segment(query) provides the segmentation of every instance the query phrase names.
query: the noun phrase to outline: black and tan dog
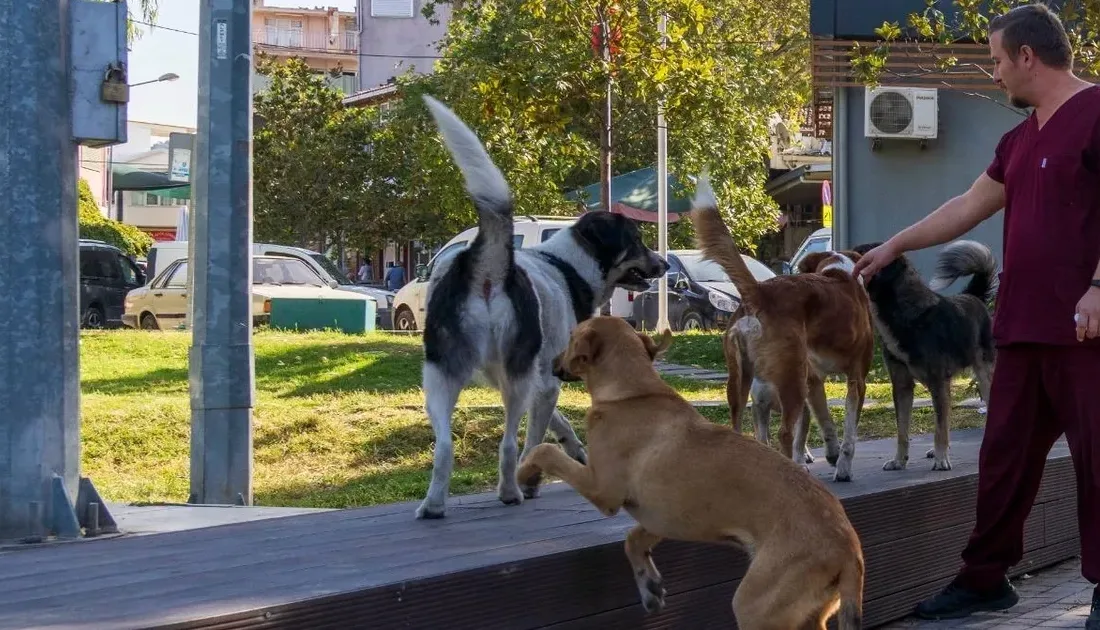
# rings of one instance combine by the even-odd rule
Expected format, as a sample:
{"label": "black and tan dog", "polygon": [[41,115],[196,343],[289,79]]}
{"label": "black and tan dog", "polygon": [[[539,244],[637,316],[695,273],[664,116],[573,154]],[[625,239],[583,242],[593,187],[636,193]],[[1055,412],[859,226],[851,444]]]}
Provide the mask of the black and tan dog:
{"label": "black and tan dog", "polygon": [[[939,256],[934,278],[928,287],[904,254],[866,281],[874,324],[881,341],[884,362],[891,380],[898,430],[896,457],[884,465],[884,470],[903,470],[908,464],[910,423],[916,380],[929,390],[936,415],[934,446],[926,455],[934,460],[932,470],[950,470],[949,447],[949,421],[951,409],[951,382],[953,377],[967,368],[973,369],[982,400],[988,405],[995,354],[989,306],[997,291],[996,261],[989,247],[973,241],[959,240],[944,248]],[[944,297],[933,290],[945,288],[957,279],[969,275],[971,279],[960,294]],[[861,255],[878,244],[867,244],[853,248]]]}
{"label": "black and tan dog", "polygon": [[[553,443],[536,446],[516,471],[519,484],[535,485],[544,473],[564,480],[608,517],[624,508],[639,524],[627,533],[625,548],[644,607],[651,612],[663,606],[665,590],[650,552],[664,538],[742,546],[753,558],[732,599],[736,622],[742,630],[826,628],[826,621],[837,612],[840,630],[860,628],[864,566],[860,541],[837,498],[792,460],[754,439],[707,420],[661,378],[652,361],[670,344],[668,332],[658,344],[620,318],[603,316],[584,321],[573,331],[566,351],[555,363],[555,373],[564,380],[583,380],[593,402],[586,416],[588,464],[578,463]],[[791,514],[812,514],[813,518],[791,518]]]}

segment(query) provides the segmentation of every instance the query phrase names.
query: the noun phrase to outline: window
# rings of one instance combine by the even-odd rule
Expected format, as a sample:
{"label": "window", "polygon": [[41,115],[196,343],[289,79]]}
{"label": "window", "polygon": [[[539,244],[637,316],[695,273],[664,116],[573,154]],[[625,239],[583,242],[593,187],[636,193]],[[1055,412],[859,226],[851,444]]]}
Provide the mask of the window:
{"label": "window", "polygon": [[110,252],[96,248],[82,248],[80,254],[80,273],[83,278],[108,279],[118,277],[118,270],[114,267]]}
{"label": "window", "polygon": [[119,276],[125,285],[138,285],[137,273],[132,263],[125,257],[120,254],[115,254],[114,259],[114,263],[117,267]]}
{"label": "window", "polygon": [[410,18],[414,17],[414,11],[413,0],[371,0],[371,13],[372,17],[389,17]]}
{"label": "window", "polygon": [[185,288],[187,284],[188,268],[188,262],[181,262],[172,273],[165,284],[165,288]]}
{"label": "window", "polygon": [[555,234],[561,230],[561,228],[551,228],[543,231],[541,238],[541,242],[545,242],[551,238]]}

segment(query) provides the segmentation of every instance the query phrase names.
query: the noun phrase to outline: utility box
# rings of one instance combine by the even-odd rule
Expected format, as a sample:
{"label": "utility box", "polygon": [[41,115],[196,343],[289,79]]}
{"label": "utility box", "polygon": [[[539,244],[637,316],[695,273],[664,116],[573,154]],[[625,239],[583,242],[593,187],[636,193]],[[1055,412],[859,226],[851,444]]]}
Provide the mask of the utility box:
{"label": "utility box", "polygon": [[71,0],[70,5],[70,40],[72,136],[77,144],[90,147],[101,147],[125,143],[127,139],[127,105],[129,98],[128,56],[127,43],[127,1]]}
{"label": "utility box", "polygon": [[299,298],[271,297],[270,302],[270,314],[269,325],[273,328],[297,330],[310,330],[333,329],[350,334],[358,334],[375,331],[375,326],[377,305],[373,299]]}

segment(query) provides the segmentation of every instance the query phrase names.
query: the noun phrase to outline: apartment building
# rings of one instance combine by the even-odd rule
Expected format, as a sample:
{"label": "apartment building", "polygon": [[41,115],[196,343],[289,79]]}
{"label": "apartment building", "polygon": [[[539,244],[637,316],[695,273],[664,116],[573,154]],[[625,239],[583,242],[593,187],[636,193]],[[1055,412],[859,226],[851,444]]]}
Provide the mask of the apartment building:
{"label": "apartment building", "polygon": [[411,68],[416,72],[425,74],[433,71],[435,59],[439,54],[436,48],[436,43],[444,37],[451,14],[451,4],[443,4],[435,6],[435,18],[439,24],[434,24],[421,13],[426,0],[358,0],[361,29],[359,42],[360,58],[358,91],[371,90],[391,82],[392,78],[404,73]]}
{"label": "apartment building", "polygon": [[[356,13],[341,11],[333,7],[295,8],[267,6],[264,0],[253,0],[253,45],[256,52],[279,58],[298,57],[319,74],[324,74],[329,83],[347,95],[358,90],[360,35]],[[265,77],[253,74],[253,91],[261,91],[267,86]]]}

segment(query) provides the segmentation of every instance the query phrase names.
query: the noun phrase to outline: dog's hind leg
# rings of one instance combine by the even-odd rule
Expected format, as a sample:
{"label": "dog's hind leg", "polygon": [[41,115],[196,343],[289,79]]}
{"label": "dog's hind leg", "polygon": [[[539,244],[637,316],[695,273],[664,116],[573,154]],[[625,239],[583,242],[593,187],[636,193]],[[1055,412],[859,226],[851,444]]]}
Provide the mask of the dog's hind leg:
{"label": "dog's hind leg", "polygon": [[930,383],[929,390],[932,398],[936,419],[936,423],[934,435],[934,460],[932,470],[948,471],[952,468],[948,453],[950,424],[951,401],[950,378],[944,378],[936,382]]}
{"label": "dog's hind leg", "polygon": [[764,444],[770,444],[770,422],[771,412],[776,402],[774,389],[764,382],[758,379],[753,379],[751,386],[752,410],[754,421],[755,438]]}
{"label": "dog's hind leg", "polygon": [[858,425],[865,397],[866,385],[864,380],[856,375],[850,373],[847,378],[848,382],[845,413],[844,434],[840,455],[834,475],[834,481],[839,482],[851,481],[852,464],[857,440]]}
{"label": "dog's hind leg", "polygon": [[647,612],[655,612],[663,608],[666,591],[663,586],[663,580],[652,559],[652,550],[663,538],[650,532],[639,524],[626,533],[625,552],[633,570],[634,576],[643,606]]}
{"label": "dog's hind leg", "polygon": [[[518,455],[518,429],[523,415],[531,407],[532,393],[532,375],[535,373],[533,369],[529,374],[521,377],[511,377],[504,385],[502,389],[505,413],[505,423],[504,432],[499,446],[498,497],[504,505],[520,505],[523,501],[523,496],[516,478],[516,470]],[[546,423],[541,433],[545,434]],[[547,417],[545,423],[550,422]]]}
{"label": "dog's hind leg", "polygon": [[840,453],[840,446],[836,426],[829,409],[824,380],[816,374],[811,374],[808,380],[808,405],[812,410],[822,434],[827,462],[835,467]]}
{"label": "dog's hind leg", "polygon": [[432,362],[425,362],[423,369],[423,385],[426,395],[426,406],[433,430],[435,443],[434,450],[432,476],[427,495],[415,512],[418,519],[443,517],[454,460],[451,421],[454,408],[461,391],[473,373],[472,364],[446,373],[442,367]]}
{"label": "dog's hind leg", "polygon": [[733,598],[733,609],[738,628],[742,630],[790,630],[806,627],[807,621],[819,618],[827,603],[819,594],[817,585],[807,580],[807,576],[798,564],[792,565],[789,558],[775,558],[761,552],[753,560],[737,588]]}
{"label": "dog's hind leg", "polygon": [[[547,430],[556,409],[556,405],[559,395],[559,390],[556,386],[545,390],[536,392],[532,398],[528,418],[524,447],[519,459],[524,459],[535,446],[543,443]],[[538,497],[538,485],[531,485],[521,484],[521,490],[525,498],[530,499]],[[503,479],[503,469],[501,473]]]}
{"label": "dog's hind leg", "polygon": [[549,429],[556,437],[558,442],[569,456],[582,464],[587,464],[587,454],[583,444],[577,435],[568,419],[555,407],[551,417]]}
{"label": "dog's hind leg", "polygon": [[883,464],[883,469],[888,471],[903,470],[907,467],[909,458],[910,438],[910,427],[914,396],[915,382],[909,369],[905,364],[884,348],[883,352],[884,362],[887,368],[892,388],[892,395],[895,412],[897,428],[897,442],[895,458]]}

